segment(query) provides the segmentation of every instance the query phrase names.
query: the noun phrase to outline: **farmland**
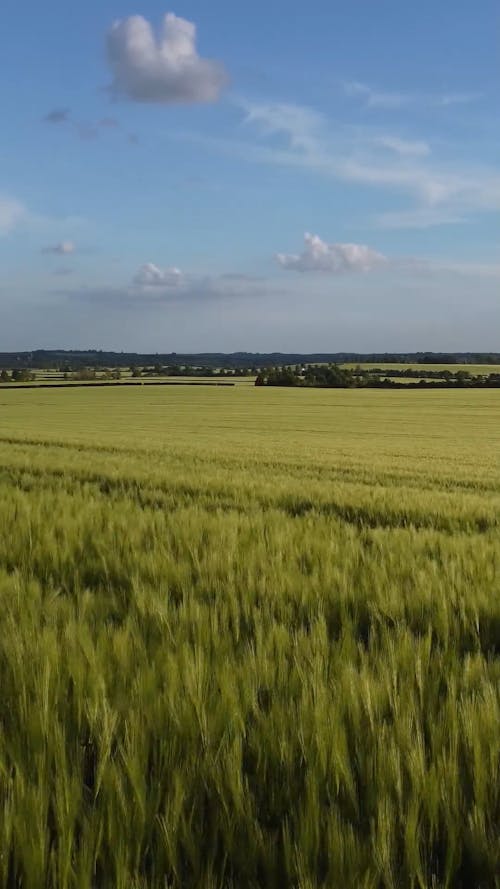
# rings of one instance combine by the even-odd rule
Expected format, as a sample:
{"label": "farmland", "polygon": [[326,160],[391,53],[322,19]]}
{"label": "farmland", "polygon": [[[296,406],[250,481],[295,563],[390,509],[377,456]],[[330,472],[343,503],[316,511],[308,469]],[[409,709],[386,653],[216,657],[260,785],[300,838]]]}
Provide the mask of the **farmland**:
{"label": "farmland", "polygon": [[0,885],[34,889],[276,887],[366,889],[487,889],[500,886],[500,396],[497,390],[417,391],[257,389],[245,383],[234,387],[0,389],[0,402]]}
{"label": "farmland", "polygon": [[392,362],[388,363],[380,362],[368,362],[354,363],[344,363],[342,366],[350,369],[354,369],[359,366],[367,370],[380,368],[387,370],[389,376],[391,370],[399,371],[412,370],[421,372],[424,377],[426,371],[438,372],[442,371],[456,373],[459,371],[464,371],[474,376],[496,374],[500,372],[500,365],[496,364],[470,364],[450,363],[446,364],[432,363],[402,363]]}

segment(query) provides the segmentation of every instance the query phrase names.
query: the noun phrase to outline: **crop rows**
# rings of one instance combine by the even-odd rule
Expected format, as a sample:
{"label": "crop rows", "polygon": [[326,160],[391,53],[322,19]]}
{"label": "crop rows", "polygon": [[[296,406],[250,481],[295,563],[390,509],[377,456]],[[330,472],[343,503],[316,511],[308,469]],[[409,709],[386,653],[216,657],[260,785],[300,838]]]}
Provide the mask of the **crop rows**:
{"label": "crop rows", "polygon": [[130,392],[14,392],[2,395],[0,448],[0,885],[25,889],[292,887],[299,889],[488,889],[500,886],[500,525],[499,407],[495,393],[391,394],[258,392],[250,389],[220,391]]}

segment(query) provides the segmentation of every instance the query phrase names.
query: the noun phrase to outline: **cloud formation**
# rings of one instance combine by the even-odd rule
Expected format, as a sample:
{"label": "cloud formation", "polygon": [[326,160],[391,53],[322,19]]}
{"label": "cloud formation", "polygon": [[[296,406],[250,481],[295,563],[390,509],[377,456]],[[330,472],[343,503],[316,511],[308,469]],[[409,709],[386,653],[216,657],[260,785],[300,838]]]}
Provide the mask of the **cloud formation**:
{"label": "cloud formation", "polygon": [[456,212],[487,210],[495,210],[500,208],[500,174],[487,170],[462,171],[427,165],[389,164],[374,158],[361,159],[349,158],[339,164],[337,170],[341,177],[349,181],[375,186],[386,186],[415,195],[423,206],[430,208],[441,208]]}
{"label": "cloud formation", "polygon": [[427,157],[431,152],[429,144],[422,140],[408,140],[400,137],[388,135],[374,137],[374,144],[390,152],[403,157]]}
{"label": "cloud formation", "polygon": [[368,107],[390,109],[400,108],[403,105],[408,103],[408,96],[401,92],[379,90],[357,81],[344,81],[343,86],[345,94],[350,97],[362,99]]}
{"label": "cloud formation", "polygon": [[367,108],[391,110],[398,109],[407,106],[421,105],[431,108],[469,104],[481,97],[475,92],[459,92],[430,94],[418,92],[383,90],[358,81],[343,81],[342,86],[345,95],[352,98],[359,98]]}
{"label": "cloud formation", "polygon": [[130,283],[120,286],[86,286],[74,290],[54,291],[58,295],[62,295],[99,304],[106,303],[117,308],[134,309],[142,307],[174,306],[188,302],[211,303],[222,301],[229,303],[269,297],[269,295],[284,295],[285,291],[268,279],[250,275],[233,273],[210,275],[185,274],[175,267],[162,269],[151,263],[146,263],[138,271]]}
{"label": "cloud formation", "polygon": [[42,253],[46,254],[63,255],[70,255],[74,253],[76,249],[76,247],[74,243],[70,241],[65,241],[57,244],[49,246],[42,248]]}
{"label": "cloud formation", "polygon": [[161,288],[165,289],[178,287],[183,283],[184,277],[180,269],[176,267],[170,267],[162,269],[152,263],[144,263],[134,277],[133,282],[135,286],[142,288]]}
{"label": "cloud formation", "polygon": [[329,244],[323,241],[319,236],[306,233],[304,237],[305,247],[301,254],[276,254],[276,260],[282,268],[299,272],[323,272],[337,275],[348,272],[366,272],[387,262],[386,257],[374,250],[364,245],[335,243]]}
{"label": "cloud formation", "polygon": [[113,73],[112,92],[116,95],[125,97],[133,101],[166,104],[183,104],[215,102],[227,82],[227,76],[222,63],[199,57],[196,46],[196,25],[169,12],[164,18],[159,35],[154,34],[151,24],[141,16],[132,16],[114,23],[107,36],[107,51],[108,61]]}
{"label": "cloud formation", "polygon": [[242,99],[238,103],[245,113],[245,124],[255,124],[264,135],[270,135],[279,134],[289,138],[291,147],[298,150],[306,151],[313,150],[326,122],[324,116],[313,109],[298,105],[287,103],[274,102],[265,104],[246,102]]}
{"label": "cloud formation", "polygon": [[14,199],[0,196],[0,236],[8,234],[27,218],[28,212],[22,203]]}
{"label": "cloud formation", "polygon": [[244,122],[258,128],[259,143],[204,137],[203,144],[243,158],[248,161],[305,170],[342,182],[382,189],[389,193],[406,195],[413,200],[410,205],[401,209],[392,221],[386,216],[383,227],[411,228],[436,226],[474,219],[479,214],[500,210],[500,176],[497,169],[490,166],[477,165],[454,158],[452,162],[444,156],[441,145],[439,158],[431,152],[431,146],[424,140],[409,140],[395,133],[374,132],[373,127],[340,125],[313,110],[294,105],[255,105],[239,102],[245,113]]}

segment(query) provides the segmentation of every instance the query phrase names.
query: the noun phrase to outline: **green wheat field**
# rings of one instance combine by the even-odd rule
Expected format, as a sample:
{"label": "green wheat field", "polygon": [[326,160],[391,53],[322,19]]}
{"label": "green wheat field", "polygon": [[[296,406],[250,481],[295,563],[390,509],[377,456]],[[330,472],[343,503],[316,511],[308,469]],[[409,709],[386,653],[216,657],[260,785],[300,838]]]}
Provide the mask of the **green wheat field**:
{"label": "green wheat field", "polygon": [[500,400],[499,391],[272,390],[243,386],[225,389],[176,387],[0,391],[0,886],[24,889],[289,889],[487,889],[500,886]]}

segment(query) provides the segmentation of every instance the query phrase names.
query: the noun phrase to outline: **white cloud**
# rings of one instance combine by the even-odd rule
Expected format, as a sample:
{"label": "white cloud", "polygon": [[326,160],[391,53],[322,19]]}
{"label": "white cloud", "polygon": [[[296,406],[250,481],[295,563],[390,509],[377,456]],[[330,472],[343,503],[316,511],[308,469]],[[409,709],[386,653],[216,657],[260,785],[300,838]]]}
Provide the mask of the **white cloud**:
{"label": "white cloud", "polygon": [[111,88],[114,93],[138,102],[149,102],[165,104],[211,102],[216,101],[227,81],[227,76],[223,66],[218,62],[200,57],[196,48],[196,26],[192,23],[169,12],[164,18],[162,28],[157,38],[150,23],[141,16],[132,16],[114,23],[107,36],[107,49],[108,61],[114,76]]}
{"label": "white cloud", "polygon": [[256,124],[262,133],[268,135],[278,134],[287,136],[293,148],[306,151],[314,149],[317,139],[325,121],[321,114],[312,109],[294,104],[284,103],[254,104],[240,100],[238,104],[245,112],[245,124]]}
{"label": "white cloud", "polygon": [[366,272],[387,262],[386,258],[381,254],[365,245],[333,243],[329,244],[323,241],[319,236],[306,233],[304,238],[305,248],[301,254],[276,254],[276,260],[282,268],[299,272],[324,272],[334,274],[339,274],[347,272]]}
{"label": "white cloud", "polygon": [[358,81],[345,81],[342,85],[346,95],[354,98],[358,97],[364,100],[367,107],[374,107],[391,109],[400,107],[408,102],[408,96],[401,92],[378,90]]}
{"label": "white cloud", "polygon": [[8,234],[26,220],[28,216],[28,212],[22,203],[14,199],[0,196],[0,236]]}
{"label": "white cloud", "polygon": [[456,171],[428,165],[410,165],[406,163],[394,163],[389,165],[374,158],[351,158],[343,160],[337,165],[337,173],[343,178],[349,181],[376,186],[388,186],[415,195],[426,207],[441,207],[456,210],[494,210],[500,208],[500,174],[489,170]]}
{"label": "white cloud", "polygon": [[378,136],[373,139],[374,144],[395,154],[404,157],[424,157],[430,155],[430,148],[427,142],[420,140],[408,140],[393,136]]}
{"label": "white cloud", "polygon": [[74,243],[70,241],[65,241],[57,244],[45,247],[41,251],[46,254],[65,255],[70,255],[76,252],[76,247]]}
{"label": "white cloud", "polygon": [[[407,219],[410,228],[425,227],[474,218],[476,214],[500,210],[500,175],[496,169],[467,163],[447,162],[446,158],[431,156],[430,147],[425,140],[408,140],[396,134],[373,133],[373,128],[335,125],[313,110],[294,105],[252,105],[240,102],[245,111],[245,122],[257,125],[262,139],[258,142],[236,142],[204,137],[203,144],[240,156],[248,161],[311,171],[332,179],[406,195],[413,200],[413,205],[398,211],[397,227],[403,228]],[[270,140],[277,135],[283,137],[278,145]]]}
{"label": "white cloud", "polygon": [[133,282],[135,286],[142,288],[161,288],[165,289],[172,288],[177,288],[183,283],[184,277],[180,269],[173,267],[162,269],[152,263],[144,263],[134,277]]}
{"label": "white cloud", "polygon": [[469,104],[481,98],[481,93],[475,92],[460,92],[458,93],[448,93],[435,97],[434,101],[434,105],[443,107],[457,105]]}
{"label": "white cloud", "polygon": [[203,276],[190,274],[185,275],[177,269],[162,270],[150,263],[141,268],[130,284],[122,286],[83,287],[70,291],[57,290],[57,294],[99,303],[107,303],[123,308],[174,306],[188,302],[211,303],[223,301],[227,304],[261,298],[285,293],[276,283],[266,279],[235,273]]}
{"label": "white cloud", "polygon": [[414,200],[409,207],[398,212],[398,228],[404,228],[405,218],[409,223],[408,228],[415,228],[415,213],[422,220],[425,215],[428,220],[425,227],[443,225],[457,221],[472,221],[480,214],[500,210],[500,176],[497,170],[485,167],[429,162],[424,158],[414,158],[395,155],[392,162],[373,149],[373,136],[369,133],[363,145],[359,139],[337,143],[326,134],[322,139],[312,139],[310,148],[306,150],[293,147],[291,142],[287,145],[262,144],[186,134],[182,136],[208,148],[232,157],[236,156],[248,162],[312,172],[337,181],[369,186],[391,194],[403,194]]}
{"label": "white cloud", "polygon": [[[61,230],[71,233],[81,230],[86,224],[86,220],[77,216],[69,216],[58,218],[48,216],[33,210],[16,198],[0,193],[0,237],[8,235],[14,232],[18,233],[34,233],[48,240],[57,237]],[[64,242],[46,248],[42,252],[62,254],[74,251],[70,249],[60,249],[66,246],[71,242]]]}
{"label": "white cloud", "polygon": [[500,264],[496,262],[471,262],[445,258],[431,259],[415,256],[389,258],[365,245],[355,244],[326,243],[318,236],[307,233],[304,238],[306,246],[301,254],[277,254],[275,258],[282,268],[302,273],[317,272],[335,275],[352,272],[368,272],[379,268],[394,276],[404,274],[413,278],[429,277],[438,274],[448,274],[475,278],[500,279]]}
{"label": "white cloud", "polygon": [[362,99],[366,108],[393,110],[406,106],[441,107],[468,104],[480,98],[480,94],[476,92],[456,92],[429,94],[417,91],[397,91],[380,89],[358,81],[342,81],[343,92],[349,97]]}

